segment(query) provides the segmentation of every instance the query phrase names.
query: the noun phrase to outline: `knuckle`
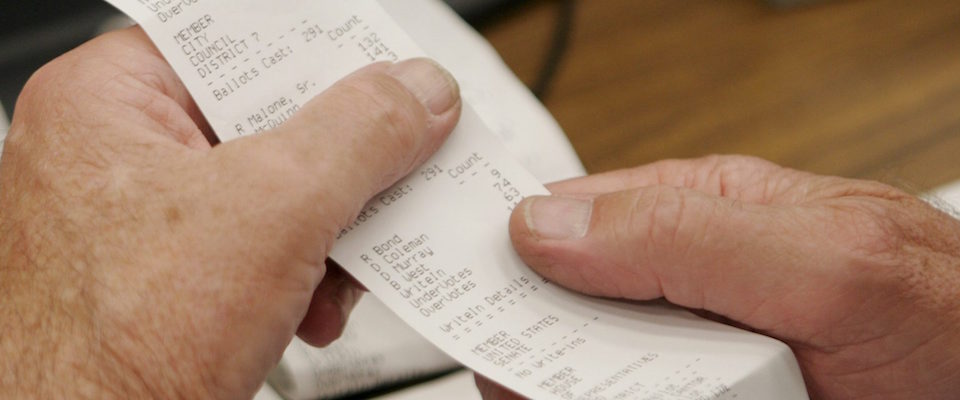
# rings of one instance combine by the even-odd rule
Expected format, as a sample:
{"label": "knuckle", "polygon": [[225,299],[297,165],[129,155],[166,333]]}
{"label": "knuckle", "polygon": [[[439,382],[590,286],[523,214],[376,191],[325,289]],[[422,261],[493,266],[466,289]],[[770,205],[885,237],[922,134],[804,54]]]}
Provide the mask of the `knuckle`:
{"label": "knuckle", "polygon": [[668,187],[655,187],[636,197],[628,217],[632,221],[624,230],[629,237],[623,243],[624,249],[632,255],[629,265],[645,267],[632,269],[635,280],[644,282],[650,293],[667,297],[671,301],[688,306],[697,306],[702,304],[700,283],[703,279],[689,279],[706,272],[699,267],[705,250],[701,246],[708,238],[702,237],[716,221],[712,220],[710,212],[703,210],[704,204],[691,197],[691,192]]}
{"label": "knuckle", "polygon": [[360,77],[343,81],[332,95],[327,97],[329,101],[333,101],[341,120],[351,129],[356,141],[375,146],[376,154],[367,161],[370,170],[379,172],[383,181],[376,184],[381,185],[397,179],[412,168],[425,152],[428,142],[427,136],[428,118],[426,110],[409,91],[393,78],[385,74],[368,74]]}
{"label": "knuckle", "polygon": [[633,203],[629,208],[626,220],[630,221],[626,230],[630,236],[634,236],[641,239],[650,246],[656,248],[673,248],[680,240],[681,228],[685,213],[686,204],[683,197],[678,194],[676,189],[660,186],[639,192],[633,199]]}
{"label": "knuckle", "polygon": [[359,105],[358,110],[364,115],[372,133],[379,133],[379,139],[385,141],[390,145],[403,150],[415,148],[419,141],[418,137],[426,124],[425,111],[418,101],[398,82],[385,75],[378,74],[351,81],[348,85],[349,91],[356,100],[354,104]]}
{"label": "knuckle", "polygon": [[88,120],[89,116],[83,110],[90,107],[90,94],[94,93],[83,85],[75,58],[68,54],[52,61],[35,71],[26,82],[18,98],[9,142],[15,143],[22,139],[28,141],[42,137],[41,141],[46,142],[45,147],[54,148],[68,140],[77,130],[74,122]]}
{"label": "knuckle", "polygon": [[770,161],[758,157],[739,155],[719,156],[714,159],[714,163],[708,172],[710,181],[715,182],[718,194],[722,197],[739,199],[754,203],[765,204],[781,202],[790,203],[805,200],[809,192],[809,185],[817,180],[814,175],[784,167]]}
{"label": "knuckle", "polygon": [[[108,67],[119,72],[130,72],[124,68],[119,68],[120,63],[115,56],[122,50],[127,53],[138,50],[120,47],[129,34],[116,32],[110,32],[94,39],[50,61],[33,73],[26,83],[20,95],[20,101],[26,102],[25,106],[56,103],[56,100],[65,100],[59,102],[77,102],[77,94],[94,95],[104,91],[104,80],[113,79],[112,75],[103,73]],[[124,62],[131,63],[140,57],[132,57]]]}
{"label": "knuckle", "polygon": [[900,211],[893,206],[885,202],[873,201],[864,201],[845,213],[845,217],[839,217],[837,223],[848,232],[841,233],[851,240],[850,249],[854,258],[870,261],[865,263],[854,263],[866,265],[887,265],[898,262],[908,238],[905,228],[900,222]]}
{"label": "knuckle", "polygon": [[[47,121],[55,120],[56,116],[62,114],[62,110],[58,110],[54,105],[58,103],[57,98],[61,92],[62,71],[55,60],[34,72],[26,82],[18,98],[16,106],[17,111],[15,122],[29,121],[30,125]],[[11,132],[11,141],[15,140],[15,136],[26,133],[26,130]]]}
{"label": "knuckle", "polygon": [[44,98],[48,92],[57,86],[56,82],[60,79],[62,73],[59,60],[54,60],[38,69],[29,77],[20,94],[20,101],[27,103],[23,105],[30,105]]}
{"label": "knuckle", "polygon": [[12,125],[3,142],[3,149],[11,154],[23,154],[27,148],[28,136],[25,129],[22,129],[22,125],[15,121]]}

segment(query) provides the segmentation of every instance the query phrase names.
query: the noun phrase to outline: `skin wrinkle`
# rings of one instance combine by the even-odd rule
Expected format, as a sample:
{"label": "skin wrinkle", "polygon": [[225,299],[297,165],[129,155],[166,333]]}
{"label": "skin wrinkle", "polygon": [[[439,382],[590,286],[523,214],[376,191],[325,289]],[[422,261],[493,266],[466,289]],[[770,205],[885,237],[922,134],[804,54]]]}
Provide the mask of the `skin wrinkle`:
{"label": "skin wrinkle", "polygon": [[143,114],[145,122],[151,125],[151,130],[160,133],[164,136],[184,145],[191,145],[195,139],[204,135],[195,125],[187,123],[191,118],[175,101],[156,92],[147,85],[142,85],[142,77],[120,76],[105,83],[104,86],[116,85],[123,86],[130,86],[129,90],[120,89],[115,91],[130,94],[130,96],[122,97],[106,97],[102,94],[92,93],[105,104],[118,103],[125,106],[131,107]]}
{"label": "skin wrinkle", "polygon": [[[562,266],[558,268],[568,274],[572,274],[578,276],[580,281],[585,283],[585,291],[589,293],[603,293],[612,289],[615,292],[610,296],[622,298],[628,296],[618,286],[616,283],[608,284],[600,284],[605,280],[597,278],[600,275],[606,275],[602,267],[597,265],[595,262],[584,265],[571,266],[569,263],[555,259],[553,255],[544,255],[551,261],[548,261]],[[584,240],[590,240],[590,235],[593,225],[602,221],[606,216],[597,214],[591,210],[590,227]],[[614,230],[613,234],[617,235],[619,230]],[[612,265],[620,270],[620,265]],[[534,233],[530,237],[537,237]],[[621,243],[618,240],[613,243]],[[614,273],[610,271],[610,276]],[[576,253],[581,253],[577,250]]]}
{"label": "skin wrinkle", "polygon": [[760,180],[761,184],[760,195],[760,204],[769,204],[775,202],[776,198],[781,197],[781,186],[786,180],[778,177],[770,180]]}
{"label": "skin wrinkle", "polygon": [[[405,167],[403,171],[410,172],[414,170],[428,159],[433,154],[439,150],[441,143],[435,143],[431,147],[429,142],[417,144],[423,149],[414,159],[413,157],[411,164]],[[452,118],[449,110],[448,114],[440,115],[427,115],[427,120],[426,131],[436,130],[436,125],[443,119],[447,119]],[[459,120],[463,105],[462,100],[457,100],[452,109],[454,110],[452,116],[454,119]]]}
{"label": "skin wrinkle", "polygon": [[882,205],[863,207],[870,201],[858,201],[850,199],[843,199],[828,205],[834,219],[844,219],[835,223],[836,229],[840,232],[839,236],[844,238],[853,256],[859,256],[874,261],[891,261],[896,264],[903,261],[902,247],[905,243],[902,227],[886,217],[887,213]]}
{"label": "skin wrinkle", "polygon": [[[649,277],[654,274],[644,271],[639,271],[637,266],[650,265],[651,260],[645,256],[656,253],[649,251],[640,251],[635,247],[632,239],[637,236],[636,229],[630,222],[635,221],[632,215],[619,220],[619,229],[611,230],[615,236],[608,239],[618,247],[612,250],[616,254],[626,255],[626,262],[617,264],[619,270],[623,273],[633,277],[638,284],[632,288],[646,288],[649,284]],[[642,296],[641,300],[650,300],[654,298],[663,296],[659,283],[656,284],[652,293],[637,293],[633,290],[623,287],[624,282],[617,287],[619,297],[630,299]],[[612,282],[621,282],[616,276],[615,272],[611,270]],[[629,209],[633,212],[640,212],[636,209],[639,206],[635,203]],[[624,233],[618,235],[618,231]],[[653,225],[647,223],[648,227]],[[652,261],[658,263],[661,261]]]}
{"label": "skin wrinkle", "polygon": [[[672,267],[663,260],[652,258],[652,255],[658,254],[654,239],[655,228],[651,222],[646,225],[641,227],[643,234],[639,235],[644,250],[643,263],[635,263],[634,267],[642,265],[649,265],[657,282],[657,291],[655,296],[660,297],[666,297],[665,287],[662,281],[666,275],[665,270]],[[635,219],[636,205],[633,207],[629,207],[627,215],[622,219],[623,223],[630,223],[633,221],[643,221],[639,219]],[[631,237],[622,237],[617,239],[616,243],[620,243],[623,246],[630,246],[632,242]],[[618,254],[629,254],[629,248],[625,248]],[[625,228],[624,231],[629,231]]]}
{"label": "skin wrinkle", "polygon": [[[662,202],[663,193],[662,188],[655,188],[653,199],[646,200],[650,202],[649,208],[646,212],[647,216],[645,220],[649,221],[645,230],[646,240],[642,241],[647,244],[645,254],[659,254],[661,248],[667,248],[662,243],[657,240],[659,229],[663,228],[658,221],[658,213],[662,213],[663,209],[657,209]],[[657,284],[658,295],[669,300],[677,300],[676,296],[668,292],[667,288],[675,286],[669,285],[664,285],[663,281],[665,277],[671,275],[664,271],[670,268],[676,268],[673,261],[661,259],[653,259],[647,258],[647,262],[655,272],[652,273],[655,277]],[[629,211],[623,221],[628,224],[631,221],[643,221],[645,217],[638,217],[641,205],[636,203],[628,209]],[[625,243],[631,243],[631,238],[620,239]],[[676,235],[672,233],[670,236],[675,239]],[[639,201],[640,196],[636,197]]]}
{"label": "skin wrinkle", "polygon": [[[681,263],[680,265],[672,266],[663,265],[668,268],[683,268],[698,267],[687,264],[682,260],[688,260],[691,243],[686,243],[686,248],[678,248],[678,244],[683,243],[681,233],[681,225],[686,219],[686,199],[682,196],[678,196],[676,191],[666,191],[661,189],[656,191],[649,210],[651,225],[651,229],[648,234],[651,242],[656,246],[655,254],[663,254],[666,250],[676,254],[677,259],[670,259],[669,264]],[[667,285],[663,288],[674,288],[678,291],[668,289],[662,295],[667,299],[687,306],[691,301],[689,288],[685,283],[675,282],[674,284]],[[627,221],[636,221],[632,215],[628,215]],[[674,274],[663,273],[662,276],[674,276]]]}
{"label": "skin wrinkle", "polygon": [[[699,250],[702,246],[712,247],[711,242],[704,240],[711,230],[712,222],[717,214],[708,212],[701,205],[705,203],[715,209],[722,207],[721,201],[706,202],[700,197],[700,193],[691,193],[689,197],[684,193],[676,193],[676,209],[673,223],[676,227],[673,232],[674,236],[668,249],[678,255],[685,268],[690,268],[692,273],[705,277],[714,275],[711,271],[712,266],[697,258]],[[688,279],[682,284],[688,294],[680,299],[676,299],[689,308],[701,309],[705,307],[706,286],[701,283],[707,280]]]}
{"label": "skin wrinkle", "polygon": [[[525,225],[519,238],[514,239],[514,241],[522,244],[515,247],[518,252],[526,260],[537,260],[528,264],[542,266],[541,273],[544,275],[554,277],[558,274],[557,270],[568,270],[560,266],[554,258],[549,256],[551,252],[550,246],[539,241],[536,233],[526,228],[529,225]],[[529,205],[529,199],[527,204]]]}
{"label": "skin wrinkle", "polygon": [[[661,164],[657,164],[656,171],[655,170],[657,177],[657,184],[662,184],[666,181],[664,173],[664,169],[659,167],[663,165]],[[622,187],[629,187],[629,182],[625,183],[627,184],[622,185]],[[685,183],[686,185],[686,181],[684,181]],[[649,186],[653,186],[655,185],[651,185]]]}
{"label": "skin wrinkle", "polygon": [[[198,133],[203,134],[196,127],[186,124],[172,122],[179,120],[170,113],[178,114],[186,112],[190,118],[196,120],[195,116],[199,114],[194,105],[185,111],[177,105],[179,101],[183,104],[193,104],[189,97],[175,101],[161,93],[178,93],[183,91],[167,91],[171,86],[168,82],[170,78],[169,74],[161,75],[155,72],[142,72],[123,63],[135,58],[125,55],[122,62],[105,54],[97,57],[92,57],[76,62],[90,67],[104,65],[124,72],[108,78],[105,82],[83,85],[75,80],[71,80],[71,84],[92,88],[86,92],[94,98],[98,98],[105,104],[112,104],[118,102],[129,105],[147,112],[146,115],[154,117],[145,121],[158,122],[160,126],[168,129],[157,129],[156,132],[164,133],[169,132],[174,134],[168,136],[181,143],[189,145],[194,143],[190,139],[199,137]],[[162,65],[162,59],[153,50],[149,60],[140,64]],[[171,100],[172,105],[163,105],[156,111],[150,112],[150,105]],[[112,93],[131,94],[126,99],[103,96],[107,92]],[[129,86],[130,90],[110,90],[110,86],[115,84],[122,86]],[[129,101],[133,98],[143,99],[140,105]],[[128,53],[138,54],[143,52],[130,48]]]}
{"label": "skin wrinkle", "polygon": [[760,187],[759,193],[756,200],[757,203],[766,205],[783,204],[793,204],[806,197],[806,189],[810,186],[803,184],[798,184],[806,177],[811,177],[801,172],[775,169],[772,171],[766,169],[763,171],[753,170],[749,179],[745,180],[746,184],[741,183],[742,189],[741,195],[746,191],[752,188]]}
{"label": "skin wrinkle", "polygon": [[707,173],[705,174],[707,181],[714,182],[717,192],[720,197],[727,197],[728,195],[727,190],[729,185],[725,184],[725,176],[730,173],[728,164],[724,163],[723,159],[719,157],[714,157],[713,162]]}
{"label": "skin wrinkle", "polygon": [[[421,136],[415,127],[426,126],[429,121],[427,109],[421,107],[418,111],[401,107],[396,103],[386,102],[377,94],[383,92],[396,92],[415,101],[413,97],[397,80],[384,78],[368,83],[377,87],[371,88],[360,85],[351,86],[364,101],[357,103],[366,105],[364,113],[371,121],[373,126],[387,127],[388,128],[377,137],[381,140],[390,139],[386,144],[386,148],[399,149],[413,149],[422,148]],[[408,158],[402,172],[411,171],[423,156],[419,153],[416,157]],[[394,181],[400,176],[385,176],[378,186],[385,186],[385,182]],[[405,151],[396,151],[395,157],[409,152]]]}

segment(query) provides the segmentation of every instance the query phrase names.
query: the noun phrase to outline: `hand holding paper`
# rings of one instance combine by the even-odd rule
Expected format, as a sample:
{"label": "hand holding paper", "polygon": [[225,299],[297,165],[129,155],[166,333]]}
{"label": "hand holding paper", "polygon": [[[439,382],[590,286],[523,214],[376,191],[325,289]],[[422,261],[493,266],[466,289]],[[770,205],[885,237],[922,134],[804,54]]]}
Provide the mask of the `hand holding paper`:
{"label": "hand holding paper", "polygon": [[[672,303],[712,313],[720,318],[781,339],[795,349],[813,398],[954,399],[958,385],[952,377],[960,364],[960,318],[957,314],[960,273],[957,269],[960,223],[914,197],[880,183],[813,175],[749,157],[726,156],[687,160],[673,160],[552,184],[553,196],[526,199],[512,217],[511,234],[515,246],[529,266],[559,284],[592,295],[630,300],[668,299]],[[505,390],[480,379],[481,391],[496,399],[512,398]]]}
{"label": "hand holding paper", "polygon": [[301,326],[301,333],[321,344],[335,338],[356,295],[324,266],[328,247],[370,198],[407,173],[437,148],[453,127],[461,107],[453,78],[431,62],[420,60],[375,65],[356,73],[307,103],[284,127],[210,149],[199,112],[173,71],[138,28],[108,34],[56,60],[35,75],[21,97],[0,169],[0,287],[5,298],[0,306],[1,398],[251,397],[304,320],[324,322]]}

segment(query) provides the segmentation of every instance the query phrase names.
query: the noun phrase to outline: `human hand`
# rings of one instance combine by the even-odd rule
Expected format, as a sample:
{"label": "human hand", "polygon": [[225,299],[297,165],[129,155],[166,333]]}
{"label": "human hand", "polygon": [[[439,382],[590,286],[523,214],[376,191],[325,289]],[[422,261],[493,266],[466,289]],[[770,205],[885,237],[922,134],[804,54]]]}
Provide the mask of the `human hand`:
{"label": "human hand", "polygon": [[437,149],[460,117],[459,88],[447,72],[424,60],[372,65],[352,75],[303,106],[298,114],[278,129],[211,148],[204,136],[209,130],[183,85],[140,29],[135,28],[102,36],[45,66],[31,79],[18,102],[0,171],[0,398],[36,397],[41,398],[239,398],[252,396],[296,332],[307,341],[322,345],[336,338],[360,292],[342,272],[327,270],[324,260],[339,231],[353,220],[368,199],[398,180]]}
{"label": "human hand", "polygon": [[[545,277],[571,289],[596,296],[637,300],[664,298],[677,305],[718,315],[720,319],[786,341],[797,355],[812,399],[953,399],[960,390],[960,234],[960,223],[912,196],[880,183],[821,176],[782,168],[768,162],[744,157],[710,157],[696,160],[670,161],[555,184],[550,187],[555,196],[525,199],[511,218],[510,231],[516,250],[531,267]],[[507,398],[516,396],[481,378],[477,382],[486,398]]]}

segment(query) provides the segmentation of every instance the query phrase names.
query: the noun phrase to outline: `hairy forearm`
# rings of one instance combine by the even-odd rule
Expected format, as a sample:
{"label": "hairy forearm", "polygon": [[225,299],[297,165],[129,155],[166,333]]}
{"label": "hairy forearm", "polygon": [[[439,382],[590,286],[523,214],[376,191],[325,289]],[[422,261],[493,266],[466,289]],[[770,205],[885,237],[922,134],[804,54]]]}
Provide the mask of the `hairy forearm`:
{"label": "hairy forearm", "polygon": [[85,341],[84,335],[79,335],[60,321],[47,315],[57,312],[52,310],[46,312],[33,304],[27,304],[10,296],[7,290],[0,318],[4,332],[0,340],[0,398],[56,398],[75,397],[82,393],[103,397],[105,393],[96,387],[104,386],[77,366],[97,362],[89,356],[82,358],[76,341]]}
{"label": "hairy forearm", "polygon": [[148,397],[144,387],[129,375],[130,369],[123,366],[105,344],[93,317],[93,306],[83,293],[67,289],[60,279],[53,280],[45,278],[42,267],[19,268],[16,261],[7,258],[8,262],[0,271],[0,290],[3,300],[0,306],[0,398],[94,398],[99,399]]}

